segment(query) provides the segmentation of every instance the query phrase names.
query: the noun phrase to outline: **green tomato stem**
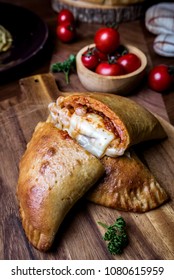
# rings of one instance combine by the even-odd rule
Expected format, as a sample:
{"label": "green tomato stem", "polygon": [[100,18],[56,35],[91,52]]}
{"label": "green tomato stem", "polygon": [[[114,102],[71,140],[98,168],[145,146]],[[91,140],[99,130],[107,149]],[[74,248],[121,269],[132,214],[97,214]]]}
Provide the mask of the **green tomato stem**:
{"label": "green tomato stem", "polygon": [[66,83],[69,84],[69,71],[64,71]]}

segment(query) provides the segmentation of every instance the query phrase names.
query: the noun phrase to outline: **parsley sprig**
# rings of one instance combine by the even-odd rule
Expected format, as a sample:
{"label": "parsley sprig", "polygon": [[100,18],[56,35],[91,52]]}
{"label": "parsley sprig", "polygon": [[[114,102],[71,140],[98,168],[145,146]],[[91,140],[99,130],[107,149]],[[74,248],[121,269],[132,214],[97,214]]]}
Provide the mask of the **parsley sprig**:
{"label": "parsley sprig", "polygon": [[122,217],[119,217],[113,225],[108,226],[105,224],[101,222],[99,222],[97,223],[107,229],[103,237],[104,240],[109,242],[108,243],[107,246],[110,253],[114,255],[115,254],[119,254],[123,253],[124,248],[128,245],[129,239],[128,241],[128,236],[126,230],[126,223]]}
{"label": "parsley sprig", "polygon": [[51,71],[55,73],[56,72],[63,72],[65,75],[65,79],[67,84],[69,84],[69,75],[71,70],[75,68],[76,64],[76,56],[72,54],[71,54],[68,59],[62,62],[58,62],[51,65]]}

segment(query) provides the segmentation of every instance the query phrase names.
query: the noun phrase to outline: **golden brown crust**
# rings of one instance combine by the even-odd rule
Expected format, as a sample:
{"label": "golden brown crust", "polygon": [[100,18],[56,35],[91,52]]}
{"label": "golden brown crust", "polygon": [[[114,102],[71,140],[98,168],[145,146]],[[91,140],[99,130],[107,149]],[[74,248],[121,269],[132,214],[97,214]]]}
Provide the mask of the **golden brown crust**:
{"label": "golden brown crust", "polygon": [[162,188],[148,169],[138,158],[135,153],[131,151],[124,156],[117,158],[110,158],[105,156],[101,161],[105,167],[106,175],[102,178],[100,182],[93,187],[88,193],[87,196],[88,200],[101,205],[112,208],[125,211],[141,212],[145,212],[155,208],[167,201],[168,196],[163,188]]}
{"label": "golden brown crust", "polygon": [[121,141],[118,147],[126,149],[131,146],[141,142],[153,139],[158,139],[166,137],[166,133],[160,123],[155,116],[143,107],[138,104],[132,100],[124,97],[111,94],[97,94],[99,93],[91,94],[85,95],[72,95],[65,97],[64,102],[65,107],[69,105],[75,107],[79,104],[85,105],[103,114],[111,120],[115,127],[118,133]]}
{"label": "golden brown crust", "polygon": [[83,149],[69,137],[67,133],[59,130],[52,123],[39,123],[37,126],[32,138],[28,145],[26,150],[21,160],[19,168],[19,176],[17,189],[17,193],[22,221],[23,226],[27,236],[31,243],[37,248],[45,251],[49,249],[54,239],[56,233],[62,221],[67,213],[78,199],[80,199],[89,188],[102,176],[104,169],[100,161]]}

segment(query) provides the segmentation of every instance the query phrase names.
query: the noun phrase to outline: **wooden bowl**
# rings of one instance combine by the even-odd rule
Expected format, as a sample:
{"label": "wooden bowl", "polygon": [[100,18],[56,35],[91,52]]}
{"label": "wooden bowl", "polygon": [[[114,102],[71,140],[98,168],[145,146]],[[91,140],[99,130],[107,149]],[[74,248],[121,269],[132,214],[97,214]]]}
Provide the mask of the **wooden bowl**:
{"label": "wooden bowl", "polygon": [[99,92],[114,93],[120,95],[127,95],[131,93],[133,89],[135,89],[141,81],[145,73],[145,71],[147,64],[147,59],[145,55],[142,51],[135,47],[130,45],[125,45],[125,46],[129,51],[130,52],[135,54],[140,58],[141,62],[141,66],[135,71],[131,73],[119,76],[104,76],[96,73],[86,68],[83,64],[81,60],[81,57],[84,52],[89,48],[95,47],[95,43],[90,45],[83,48],[77,53],[76,60],[77,73],[80,81],[85,88],[89,91],[94,92]]}

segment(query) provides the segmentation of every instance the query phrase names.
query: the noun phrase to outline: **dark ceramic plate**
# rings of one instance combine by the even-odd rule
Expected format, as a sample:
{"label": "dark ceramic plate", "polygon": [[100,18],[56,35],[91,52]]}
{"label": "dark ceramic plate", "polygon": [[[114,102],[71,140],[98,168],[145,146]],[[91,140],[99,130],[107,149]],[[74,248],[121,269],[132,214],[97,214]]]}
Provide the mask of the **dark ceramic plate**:
{"label": "dark ceramic plate", "polygon": [[8,3],[4,3],[0,2],[0,25],[4,26],[11,34],[13,38],[13,43],[11,48],[7,51],[3,53],[0,53],[0,74],[8,70],[20,65],[28,60],[34,56],[42,49],[46,42],[48,37],[48,28],[46,24],[37,15],[30,11],[20,6],[13,5]]}

